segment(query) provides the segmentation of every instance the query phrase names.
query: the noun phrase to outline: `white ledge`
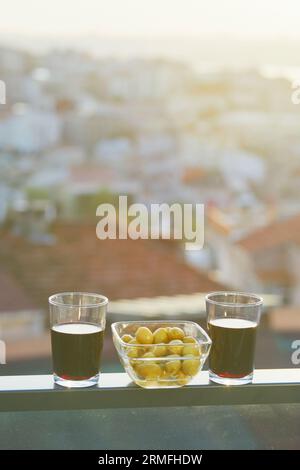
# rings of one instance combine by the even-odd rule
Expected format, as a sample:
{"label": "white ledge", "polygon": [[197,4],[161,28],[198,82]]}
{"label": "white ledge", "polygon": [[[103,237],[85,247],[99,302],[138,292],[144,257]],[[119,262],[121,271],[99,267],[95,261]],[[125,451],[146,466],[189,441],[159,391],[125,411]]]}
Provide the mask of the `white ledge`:
{"label": "white ledge", "polygon": [[300,368],[291,369],[261,369],[255,371],[253,384],[230,387],[214,384],[209,381],[207,370],[199,373],[189,385],[176,389],[161,389],[145,390],[133,384],[126,373],[106,374],[101,374],[99,384],[95,387],[84,389],[65,389],[54,384],[52,375],[10,376],[0,376],[0,411],[72,410],[119,408],[154,407],[219,405],[265,404],[288,403],[300,403]]}

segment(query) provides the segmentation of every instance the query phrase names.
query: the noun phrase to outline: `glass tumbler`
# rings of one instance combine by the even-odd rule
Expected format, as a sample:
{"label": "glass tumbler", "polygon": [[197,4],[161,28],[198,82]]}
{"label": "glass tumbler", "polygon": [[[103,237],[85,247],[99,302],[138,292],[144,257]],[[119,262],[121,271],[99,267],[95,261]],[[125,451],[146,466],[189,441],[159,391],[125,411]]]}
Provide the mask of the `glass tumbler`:
{"label": "glass tumbler", "polygon": [[93,386],[98,382],[106,318],[106,312],[108,303],[108,299],[102,295],[93,293],[71,292],[55,294],[49,297],[52,354],[54,382],[60,385],[72,388]]}
{"label": "glass tumbler", "polygon": [[238,385],[252,382],[253,377],[255,348],[257,328],[260,320],[261,309],[263,302],[262,298],[254,294],[227,292],[209,293],[206,298],[207,324],[212,343],[209,359],[209,372],[210,380],[217,383],[227,385]]}

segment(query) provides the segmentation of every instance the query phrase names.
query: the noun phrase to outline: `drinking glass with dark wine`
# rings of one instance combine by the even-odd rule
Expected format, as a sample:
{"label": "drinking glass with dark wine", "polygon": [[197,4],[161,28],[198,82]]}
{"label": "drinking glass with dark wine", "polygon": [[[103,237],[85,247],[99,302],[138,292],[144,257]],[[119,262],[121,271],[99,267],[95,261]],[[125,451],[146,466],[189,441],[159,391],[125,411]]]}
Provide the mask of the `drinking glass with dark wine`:
{"label": "drinking glass with dark wine", "polygon": [[54,380],[57,384],[68,387],[87,387],[98,383],[102,350],[108,299],[102,295],[90,293],[67,292],[53,295],[49,298],[52,352],[53,368]]}
{"label": "drinking glass with dark wine", "polygon": [[217,292],[206,295],[207,324],[212,341],[212,345],[209,358],[209,369],[210,380],[220,384],[233,385],[237,385],[252,382],[253,377],[255,348],[257,327],[259,323],[263,299],[256,295],[252,294],[228,292]]}

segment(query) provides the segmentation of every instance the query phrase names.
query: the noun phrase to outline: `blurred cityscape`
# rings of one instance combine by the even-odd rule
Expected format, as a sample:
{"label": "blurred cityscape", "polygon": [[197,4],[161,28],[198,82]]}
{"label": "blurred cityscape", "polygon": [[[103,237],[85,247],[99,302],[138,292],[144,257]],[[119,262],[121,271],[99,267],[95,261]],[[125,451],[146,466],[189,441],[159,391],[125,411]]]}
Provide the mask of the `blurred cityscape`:
{"label": "blurred cityscape", "polygon": [[[257,367],[291,367],[291,342],[300,336],[300,151],[299,108],[291,102],[292,86],[288,76],[271,73],[266,68],[221,66],[201,69],[174,58],[98,56],[76,50],[55,49],[37,53],[3,45],[0,49],[0,77],[6,84],[6,105],[0,105],[0,296],[0,337],[7,341],[8,357],[1,374],[47,372],[51,371],[47,316],[47,296],[55,292],[80,290],[101,292],[115,302],[107,323],[122,316],[122,300],[161,297],[161,303],[171,305],[168,315],[172,316],[172,299],[185,294],[187,307],[194,294],[227,289],[256,292],[272,299],[265,313],[259,338]],[[117,203],[118,195],[128,195],[131,201],[149,205],[154,202],[205,203],[205,247],[199,251],[185,252],[183,243],[173,240],[97,240],[96,235],[96,207],[103,202]],[[110,370],[118,367],[108,330],[103,369]],[[183,308],[182,315],[204,322],[199,303],[199,316],[193,303],[193,312]],[[152,315],[150,299],[140,311],[140,317]],[[130,302],[126,319],[130,316]]]}

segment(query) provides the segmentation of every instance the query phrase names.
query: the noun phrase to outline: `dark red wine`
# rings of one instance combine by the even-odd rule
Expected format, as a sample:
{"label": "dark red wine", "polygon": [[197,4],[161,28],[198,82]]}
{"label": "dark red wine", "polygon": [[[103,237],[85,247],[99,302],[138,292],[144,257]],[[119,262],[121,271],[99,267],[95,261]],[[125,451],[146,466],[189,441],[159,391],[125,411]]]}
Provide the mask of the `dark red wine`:
{"label": "dark red wine", "polygon": [[257,323],[242,319],[226,318],[211,320],[208,325],[212,341],[212,345],[209,358],[209,366],[211,371],[217,375],[226,378],[242,378],[252,373],[254,365],[254,356],[256,339]]}
{"label": "dark red wine", "polygon": [[103,332],[98,325],[87,323],[67,323],[53,326],[51,329],[52,355],[53,359],[53,369],[55,374],[60,377],[67,380],[86,380],[94,376],[99,373],[103,341]]}

